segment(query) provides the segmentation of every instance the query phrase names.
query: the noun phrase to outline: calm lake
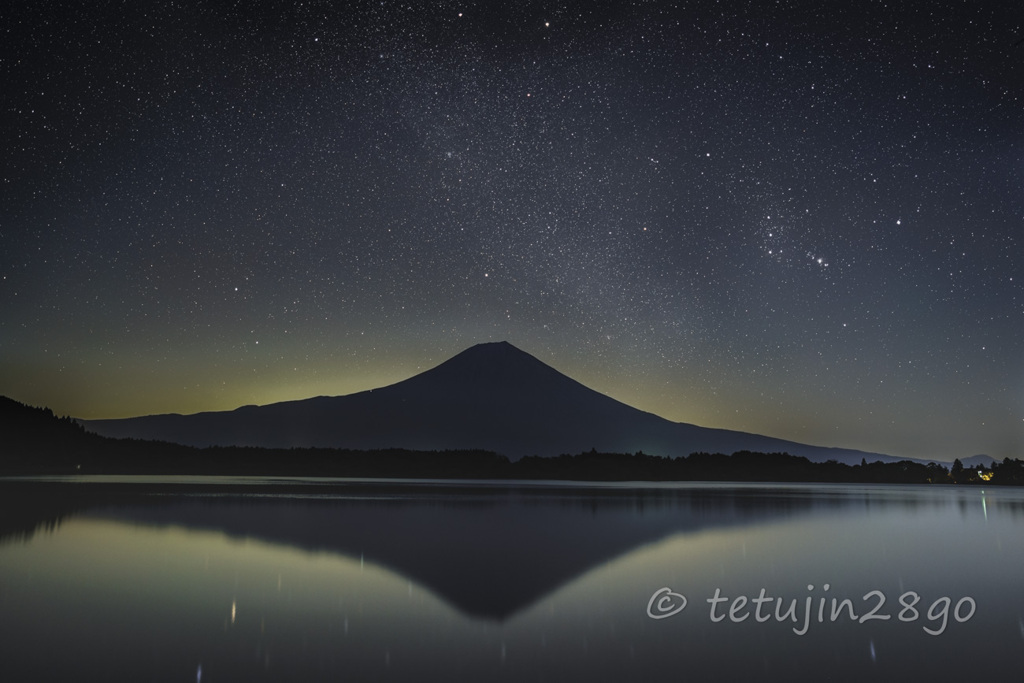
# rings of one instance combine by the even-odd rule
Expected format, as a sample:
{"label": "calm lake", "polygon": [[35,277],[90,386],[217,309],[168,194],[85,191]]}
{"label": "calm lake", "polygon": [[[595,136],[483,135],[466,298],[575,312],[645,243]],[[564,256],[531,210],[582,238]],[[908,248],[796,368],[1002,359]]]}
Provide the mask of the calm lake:
{"label": "calm lake", "polygon": [[442,680],[619,681],[1019,680],[1024,666],[1024,490],[1001,488],[730,484],[612,484],[220,478],[73,477],[0,480],[0,679],[168,681]]}

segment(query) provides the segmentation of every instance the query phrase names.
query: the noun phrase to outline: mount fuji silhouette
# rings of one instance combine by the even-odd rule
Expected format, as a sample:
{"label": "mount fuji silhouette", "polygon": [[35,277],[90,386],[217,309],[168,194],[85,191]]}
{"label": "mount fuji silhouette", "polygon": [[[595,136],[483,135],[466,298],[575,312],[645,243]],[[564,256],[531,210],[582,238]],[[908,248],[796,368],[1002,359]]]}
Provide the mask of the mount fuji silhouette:
{"label": "mount fuji silhouette", "polygon": [[673,422],[625,404],[587,387],[506,342],[478,344],[429,370],[390,386],[337,397],[321,397],[191,415],[167,414],[121,419],[79,420],[88,430],[110,437],[158,440],[196,446],[229,445],[276,448],[309,447],[361,449],[405,448],[415,450],[478,449],[496,451],[514,459],[528,455],[554,456],[591,450],[626,453],[638,452],[675,457],[697,452],[730,453],[737,451],[786,452],[820,463],[830,459],[855,465],[860,459],[894,461],[900,458],[855,450],[813,446],[761,435]]}

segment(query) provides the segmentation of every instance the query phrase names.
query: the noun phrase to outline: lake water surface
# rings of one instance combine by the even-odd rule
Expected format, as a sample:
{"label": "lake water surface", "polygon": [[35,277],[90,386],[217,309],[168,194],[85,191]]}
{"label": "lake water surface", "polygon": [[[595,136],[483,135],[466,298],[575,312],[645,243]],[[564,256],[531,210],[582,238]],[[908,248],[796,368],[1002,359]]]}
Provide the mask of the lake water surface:
{"label": "lake water surface", "polygon": [[1024,655],[1024,491],[1004,488],[705,484],[590,484],[218,478],[84,478],[0,479],[0,680],[248,681],[359,680],[703,681],[934,680],[1020,680]]}

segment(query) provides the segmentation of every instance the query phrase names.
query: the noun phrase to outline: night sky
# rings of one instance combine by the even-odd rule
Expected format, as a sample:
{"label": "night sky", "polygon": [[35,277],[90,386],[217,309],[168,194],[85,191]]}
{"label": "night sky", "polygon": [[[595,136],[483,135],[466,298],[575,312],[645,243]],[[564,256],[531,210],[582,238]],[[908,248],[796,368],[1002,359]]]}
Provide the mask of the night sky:
{"label": "night sky", "polygon": [[820,444],[945,460],[977,454],[1024,456],[1024,2],[433,2],[151,2],[13,2],[0,11],[0,394],[82,418],[212,410],[363,390],[405,379],[479,342],[506,340],[597,390],[666,418]]}

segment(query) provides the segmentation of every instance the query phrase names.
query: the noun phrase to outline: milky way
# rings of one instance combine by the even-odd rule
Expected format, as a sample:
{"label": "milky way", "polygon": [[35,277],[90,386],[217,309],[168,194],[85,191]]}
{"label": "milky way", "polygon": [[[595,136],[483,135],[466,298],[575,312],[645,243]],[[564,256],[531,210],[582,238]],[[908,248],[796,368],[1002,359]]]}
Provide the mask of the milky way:
{"label": "milky way", "polygon": [[541,3],[156,2],[145,3],[16,3],[5,11],[0,48],[0,146],[0,393],[82,418],[199,411],[365,389],[403,379],[476,343],[505,339],[597,390],[670,419],[915,457],[1024,457],[1024,50],[1024,7],[1019,3],[619,2]]}

